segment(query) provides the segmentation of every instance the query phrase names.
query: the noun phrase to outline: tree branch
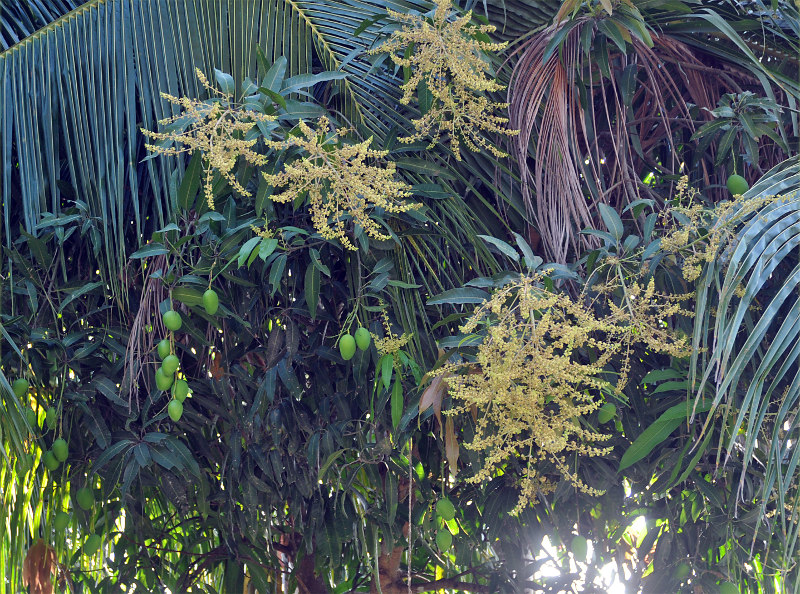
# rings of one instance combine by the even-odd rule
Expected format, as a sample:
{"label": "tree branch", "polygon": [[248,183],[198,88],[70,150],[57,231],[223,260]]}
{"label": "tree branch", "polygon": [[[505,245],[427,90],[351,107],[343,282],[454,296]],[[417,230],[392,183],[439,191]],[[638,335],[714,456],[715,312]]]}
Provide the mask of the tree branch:
{"label": "tree branch", "polygon": [[442,589],[456,589],[468,592],[476,592],[489,594],[491,592],[488,586],[472,582],[463,582],[456,578],[445,578],[422,584],[412,584],[411,591],[417,594]]}

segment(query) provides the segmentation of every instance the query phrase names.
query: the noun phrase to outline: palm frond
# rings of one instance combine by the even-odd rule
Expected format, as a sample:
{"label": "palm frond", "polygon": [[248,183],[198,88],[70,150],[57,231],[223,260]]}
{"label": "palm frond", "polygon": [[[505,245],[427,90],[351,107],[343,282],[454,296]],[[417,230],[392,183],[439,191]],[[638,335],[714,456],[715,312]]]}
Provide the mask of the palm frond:
{"label": "palm frond", "polygon": [[[357,55],[373,41],[379,27],[373,24],[359,40],[353,34],[363,19],[382,15],[386,6],[347,0],[308,1],[304,0],[198,0],[182,3],[135,0],[93,0],[50,24],[0,55],[0,153],[3,161],[2,192],[5,244],[20,225],[35,236],[41,233],[43,212],[52,214],[48,229],[56,228],[62,215],[80,214],[86,221],[82,231],[89,235],[104,280],[118,299],[125,301],[126,254],[172,217],[178,178],[184,165],[175,159],[147,158],[138,128],[156,129],[158,120],[172,114],[172,107],[159,94],[201,96],[194,69],[212,73],[215,68],[232,73],[236,81],[262,76],[256,48],[261,48],[269,63],[284,55],[288,60],[287,76],[309,73],[316,69],[342,69],[352,75],[341,83],[333,103],[349,121],[382,138],[392,124],[407,122],[396,112],[398,92],[395,85]],[[388,4],[398,10],[417,5],[401,2]],[[377,114],[390,114],[388,121]]]}
{"label": "palm frond", "polygon": [[13,2],[6,2],[0,3],[0,51],[4,50],[19,42],[82,4],[81,0],[20,0]]}
{"label": "palm frond", "polygon": [[[731,25],[711,8],[665,22],[659,10],[645,15],[621,9],[608,16],[584,15],[549,26],[520,44],[510,58],[514,68],[509,94],[511,123],[522,131],[511,143],[519,164],[528,214],[536,219],[550,258],[562,262],[582,249],[576,233],[591,224],[595,203],[606,202],[620,209],[640,197],[663,198],[644,180],[650,172],[670,183],[689,162],[704,186],[716,186],[715,199],[723,198],[725,171],[712,167],[711,153],[693,155],[695,127],[710,119],[709,111],[724,93],[753,88],[791,108],[800,95],[796,80],[797,69],[788,56],[782,63],[760,60],[736,31],[751,22],[735,14]],[[789,56],[794,46],[788,33],[774,27],[773,38],[782,32],[780,51]],[[788,156],[778,151],[780,160]],[[762,164],[753,163],[754,172]]]}
{"label": "palm frond", "polygon": [[[714,107],[716,94],[692,67],[703,67],[680,42],[652,34],[652,46],[631,35],[632,54],[624,55],[611,49],[609,27],[591,17],[581,17],[563,24],[554,24],[517,47],[509,96],[511,124],[522,131],[511,143],[519,164],[525,202],[529,215],[537,220],[549,257],[558,262],[566,262],[568,255],[579,253],[583,247],[576,233],[592,224],[595,204],[605,202],[620,208],[651,193],[641,176],[642,163],[667,175],[676,173],[681,162],[674,146],[664,155],[654,154],[666,138],[671,138],[675,129],[687,125],[692,132],[694,127],[683,97],[686,91],[695,105]],[[664,62],[682,64],[681,68],[664,68]],[[532,171],[528,166],[530,151],[533,163]]]}
{"label": "palm frond", "polygon": [[[777,524],[784,543],[784,562],[788,564],[796,544],[799,519],[791,510],[794,502],[786,499],[796,493],[796,473],[800,457],[796,437],[800,429],[800,370],[797,364],[800,357],[800,300],[797,296],[800,285],[800,267],[796,250],[800,243],[800,161],[793,159],[770,171],[746,193],[745,198],[754,199],[776,196],[780,198],[745,216],[737,210],[730,214],[744,219],[729,249],[707,265],[698,285],[690,384],[698,395],[711,383],[714,396],[712,408],[721,407],[722,419],[714,422],[711,415],[706,424],[717,422],[726,427],[727,442],[720,444],[719,452],[727,452],[725,462],[730,458],[740,459],[743,465],[737,501],[741,498],[749,468],[755,466],[763,478],[759,489],[760,519],[772,528]],[[776,508],[778,513],[767,515],[768,508]]]}
{"label": "palm frond", "polygon": [[476,0],[473,9],[477,12],[483,12],[492,25],[496,27],[495,35],[502,40],[512,41],[528,35],[549,25],[563,3],[558,0],[489,0],[483,2]]}

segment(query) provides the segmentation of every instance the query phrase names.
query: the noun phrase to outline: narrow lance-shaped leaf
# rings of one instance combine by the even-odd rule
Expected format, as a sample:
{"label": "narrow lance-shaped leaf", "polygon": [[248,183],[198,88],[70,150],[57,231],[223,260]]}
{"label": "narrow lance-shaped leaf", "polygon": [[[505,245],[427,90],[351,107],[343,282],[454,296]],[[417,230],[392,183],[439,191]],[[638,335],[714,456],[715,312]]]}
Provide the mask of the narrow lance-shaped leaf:
{"label": "narrow lance-shaped leaf", "polygon": [[[645,457],[657,446],[665,441],[681,424],[687,420],[692,410],[691,404],[679,404],[672,407],[660,415],[658,419],[645,429],[629,447],[624,454],[619,465],[619,470],[623,470]],[[712,404],[708,401],[698,404],[695,410],[698,413],[707,412]]]}
{"label": "narrow lance-shaped leaf", "polygon": [[306,301],[312,320],[316,317],[316,313],[320,290],[321,274],[317,266],[312,262],[307,266],[305,274],[305,284],[304,288]]}

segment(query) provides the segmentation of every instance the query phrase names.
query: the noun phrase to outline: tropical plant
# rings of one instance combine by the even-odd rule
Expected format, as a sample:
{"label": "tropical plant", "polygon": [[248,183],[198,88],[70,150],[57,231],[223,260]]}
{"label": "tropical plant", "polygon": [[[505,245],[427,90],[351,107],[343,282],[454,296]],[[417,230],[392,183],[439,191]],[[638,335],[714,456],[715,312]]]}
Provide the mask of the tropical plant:
{"label": "tropical plant", "polygon": [[[691,181],[712,189],[715,201],[725,197],[724,180],[737,170],[752,180],[797,150],[798,48],[793,29],[798,21],[797,9],[788,2],[777,3],[760,21],[754,21],[739,3],[731,2],[693,12],[685,3],[582,2],[571,0],[563,3],[552,24],[520,43],[510,57],[513,69],[509,95],[511,124],[522,131],[512,146],[520,167],[528,216],[537,223],[547,255],[561,263],[573,258],[592,241],[578,242],[580,229],[593,226],[597,203],[607,203],[620,210],[642,198],[665,201],[682,172],[690,173]],[[757,57],[738,33],[763,25],[776,49],[767,60]],[[745,92],[736,103],[742,125],[729,125],[735,114],[721,111],[730,100],[729,94]],[[759,104],[770,119],[749,113]],[[712,131],[727,131],[718,142]],[[770,128],[765,121],[781,122]]]}
{"label": "tropical plant", "polygon": [[[4,447],[0,591],[64,591],[160,590],[217,592],[604,591],[615,581],[631,591],[724,591],[728,581],[744,592],[798,592],[796,290],[797,143],[796,10],[791,4],[734,3],[569,2],[559,5],[516,0],[451,9],[449,3],[273,0],[264,2],[95,0],[79,6],[23,0],[0,8],[4,44],[32,35],[0,55],[3,253],[0,293],[0,434]],[[501,119],[456,150],[450,91],[503,117],[499,87],[510,83],[510,120],[523,134],[509,137]],[[431,69],[403,41],[437,40],[425,26],[454,34],[452,64]],[[725,179],[734,170],[754,184],[744,197],[719,205]],[[465,64],[483,73],[480,85],[460,84]],[[712,80],[705,69],[722,65],[726,74]]]}

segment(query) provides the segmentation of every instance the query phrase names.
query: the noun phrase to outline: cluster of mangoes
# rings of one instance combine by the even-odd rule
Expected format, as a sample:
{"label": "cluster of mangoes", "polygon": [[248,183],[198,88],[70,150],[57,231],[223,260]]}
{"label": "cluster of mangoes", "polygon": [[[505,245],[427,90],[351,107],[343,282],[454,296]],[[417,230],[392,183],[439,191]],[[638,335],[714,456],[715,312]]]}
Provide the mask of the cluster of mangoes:
{"label": "cluster of mangoes", "polygon": [[371,342],[371,336],[368,330],[363,327],[359,327],[356,331],[354,335],[348,333],[341,336],[338,343],[339,351],[342,358],[346,361],[352,359],[356,351],[356,347],[362,350],[367,350]]}
{"label": "cluster of mangoes", "polygon": [[[53,472],[69,457],[69,450],[67,441],[62,437],[58,437],[53,442],[51,448],[42,455],[42,463],[48,471]],[[77,490],[75,500],[78,506],[84,510],[90,510],[93,506],[95,501],[94,494],[91,488],[85,486]],[[71,517],[70,513],[62,510],[57,512],[53,519],[53,525],[57,533],[63,532],[69,524]],[[83,545],[84,554],[93,555],[100,547],[102,540],[99,534],[91,533]],[[27,395],[30,385],[26,379],[19,378],[12,383],[12,389],[17,398],[22,398]],[[59,423],[56,408],[52,406],[47,409],[45,416],[45,425],[48,431],[54,431]],[[26,420],[33,429],[39,426],[36,411],[32,409],[26,409]],[[33,462],[33,454],[27,454],[26,464],[30,468]]]}
{"label": "cluster of mangoes", "polygon": [[[437,517],[444,522],[452,521],[455,517],[456,511],[455,507],[449,499],[443,498],[438,501],[435,507]],[[453,539],[452,534],[446,526],[443,528],[438,528],[436,535],[436,541],[437,545],[442,552],[445,552],[451,548]]]}
{"label": "cluster of mangoes", "polygon": [[[176,373],[180,366],[180,361],[173,351],[173,346],[172,336],[161,340],[157,346],[157,353],[162,362],[155,374],[156,387],[163,391],[171,391],[172,398],[167,407],[168,416],[175,422],[179,421],[183,413],[183,403],[190,392],[188,384],[184,379],[176,379]],[[182,326],[182,318],[177,311],[171,309],[162,314],[162,321],[171,334],[180,330]],[[219,297],[213,289],[209,288],[203,295],[202,300],[205,311],[210,315],[215,315],[219,307]]]}

